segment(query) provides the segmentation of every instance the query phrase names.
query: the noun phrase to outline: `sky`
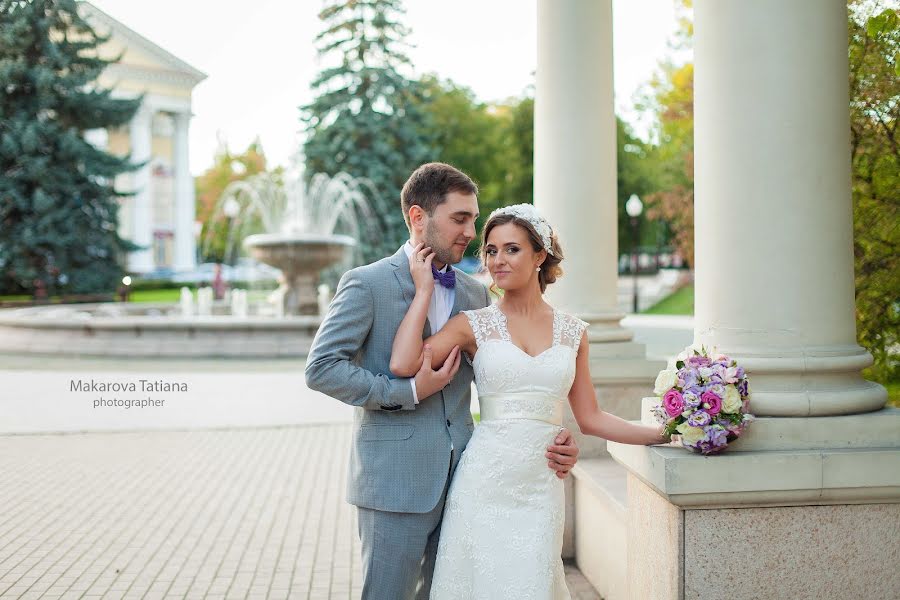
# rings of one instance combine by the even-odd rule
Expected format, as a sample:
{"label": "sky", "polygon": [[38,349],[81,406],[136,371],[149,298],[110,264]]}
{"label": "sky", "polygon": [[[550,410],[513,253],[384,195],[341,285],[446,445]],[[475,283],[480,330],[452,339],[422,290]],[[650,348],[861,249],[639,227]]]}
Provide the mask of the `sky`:
{"label": "sky", "polygon": [[[313,39],[322,26],[317,16],[323,0],[102,0],[91,0],[95,6],[209,76],[194,89],[190,144],[191,171],[198,176],[210,166],[221,140],[233,151],[241,152],[258,136],[271,166],[287,165],[302,140],[298,107],[313,99],[309,85],[319,69]],[[533,83],[536,64],[536,0],[405,0],[405,24],[412,29],[409,54],[417,75],[432,72],[471,88],[481,101],[497,101],[524,94]],[[613,0],[614,70],[617,113],[635,126],[636,133],[645,137],[647,127],[632,110],[634,93],[657,71],[659,61],[670,54],[667,44],[676,28],[674,0]]]}

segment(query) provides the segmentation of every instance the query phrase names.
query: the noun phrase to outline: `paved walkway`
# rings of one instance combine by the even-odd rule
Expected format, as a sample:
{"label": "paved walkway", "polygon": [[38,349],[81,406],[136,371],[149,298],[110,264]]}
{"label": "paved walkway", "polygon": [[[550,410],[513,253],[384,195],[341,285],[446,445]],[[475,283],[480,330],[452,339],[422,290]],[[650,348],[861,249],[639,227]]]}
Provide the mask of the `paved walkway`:
{"label": "paved walkway", "polygon": [[[0,436],[0,594],[0,598],[47,598],[346,599],[359,598],[361,582],[355,510],[343,501],[350,426],[321,424],[247,429]],[[594,600],[599,598],[576,569],[566,567],[573,600]]]}

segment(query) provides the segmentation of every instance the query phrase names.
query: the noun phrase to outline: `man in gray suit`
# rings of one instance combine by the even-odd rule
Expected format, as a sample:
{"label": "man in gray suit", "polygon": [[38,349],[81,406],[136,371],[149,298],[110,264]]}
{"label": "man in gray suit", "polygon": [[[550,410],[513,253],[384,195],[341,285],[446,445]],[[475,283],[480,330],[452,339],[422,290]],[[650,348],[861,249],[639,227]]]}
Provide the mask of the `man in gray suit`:
{"label": "man in gray suit", "polygon": [[[479,309],[491,303],[487,289],[480,282],[451,266],[461,260],[468,244],[475,238],[475,220],[478,216],[477,187],[468,176],[449,165],[431,162],[418,168],[404,185],[400,201],[411,239],[392,256],[346,272],[311,347],[305,371],[307,386],[358,408],[355,412],[347,501],[357,506],[364,576],[363,600],[403,600],[428,597],[437,549],[444,502],[450,479],[474,428],[470,408],[470,390],[474,372],[468,361],[461,361],[457,348],[438,370],[433,370],[428,349],[420,371],[411,380],[392,377],[389,367],[393,338],[416,293],[408,262],[415,245],[422,242],[433,250],[436,282],[423,337],[430,336],[461,310]],[[578,450],[569,432],[564,430],[548,450],[549,466],[564,478],[575,462]]]}

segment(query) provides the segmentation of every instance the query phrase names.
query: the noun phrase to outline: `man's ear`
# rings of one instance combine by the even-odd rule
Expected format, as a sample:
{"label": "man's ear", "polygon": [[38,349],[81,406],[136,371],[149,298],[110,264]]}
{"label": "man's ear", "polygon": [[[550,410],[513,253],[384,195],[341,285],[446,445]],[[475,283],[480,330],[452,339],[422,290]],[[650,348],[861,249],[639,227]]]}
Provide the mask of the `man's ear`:
{"label": "man's ear", "polygon": [[422,231],[425,227],[425,221],[427,217],[427,214],[421,206],[417,205],[410,206],[409,215],[410,229]]}

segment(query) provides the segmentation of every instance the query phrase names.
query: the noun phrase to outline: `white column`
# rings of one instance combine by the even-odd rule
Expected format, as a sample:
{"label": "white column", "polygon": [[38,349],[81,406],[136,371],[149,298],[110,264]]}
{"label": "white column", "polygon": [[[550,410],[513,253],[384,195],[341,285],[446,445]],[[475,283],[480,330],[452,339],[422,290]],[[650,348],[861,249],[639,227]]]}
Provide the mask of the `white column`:
{"label": "white column", "polygon": [[713,345],[744,363],[751,374],[754,414],[777,416],[829,415],[876,410],[885,404],[885,389],[862,379],[859,370],[871,364],[871,355],[856,343],[849,148],[847,27],[846,3],[841,0],[699,0],[695,5],[695,241],[696,252],[695,343]]}
{"label": "white column", "polygon": [[130,253],[128,259],[128,270],[137,273],[145,273],[154,270],[152,249],[153,239],[151,173],[150,161],[152,149],[152,110],[146,106],[142,106],[135,115],[130,124],[131,160],[136,163],[146,163],[143,167],[133,173],[133,189],[135,193],[132,199],[133,206],[132,215],[132,241],[146,248]]}
{"label": "white column", "polygon": [[612,14],[611,0],[538,0],[538,13],[534,164],[534,203],[556,229],[565,254],[564,266],[565,276],[548,289],[548,295],[560,306],[615,332],[615,339],[629,340],[631,334],[617,326],[623,315],[618,311],[616,298],[617,264],[616,134],[613,93]]}
{"label": "white column", "polygon": [[[548,288],[547,298],[559,308],[575,314],[590,323],[589,338],[592,344],[592,373],[598,382],[649,383],[663,365],[646,363],[644,346],[631,342],[633,333],[618,324],[625,315],[617,307],[617,285],[618,273],[616,131],[613,86],[612,0],[538,0],[537,63],[535,108],[534,203],[555,229],[564,251],[563,278]],[[638,398],[633,398],[634,416],[639,412]]]}
{"label": "white column", "polygon": [[175,206],[175,245],[174,270],[179,271],[192,270],[195,266],[195,241],[193,232],[195,216],[195,203],[194,184],[189,167],[189,146],[188,139],[190,116],[190,112],[179,112],[174,115],[175,126],[174,143]]}

